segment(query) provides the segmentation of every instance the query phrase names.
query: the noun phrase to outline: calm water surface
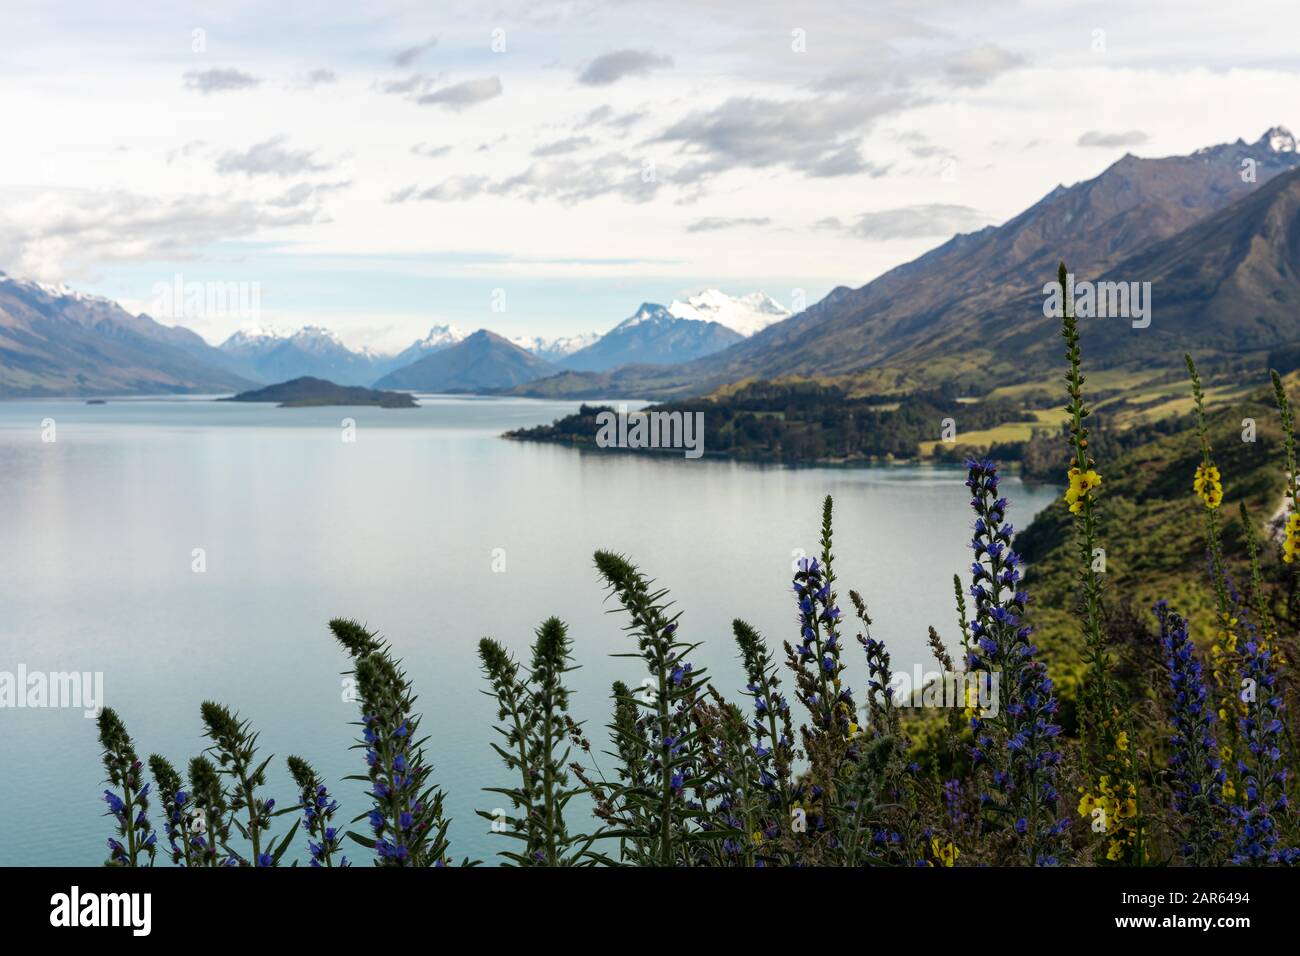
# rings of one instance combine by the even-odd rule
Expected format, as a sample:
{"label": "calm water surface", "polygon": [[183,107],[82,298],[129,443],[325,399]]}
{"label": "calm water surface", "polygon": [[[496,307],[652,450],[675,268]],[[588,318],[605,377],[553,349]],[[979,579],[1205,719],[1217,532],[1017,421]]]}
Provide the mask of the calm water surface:
{"label": "calm water surface", "polygon": [[[362,766],[352,750],[356,706],[341,699],[345,657],[325,628],[331,616],[356,616],[393,641],[420,693],[438,782],[447,790],[453,853],[486,858],[503,844],[473,812],[501,804],[481,787],[513,784],[489,746],[493,716],[475,656],[479,638],[494,635],[524,657],[536,625],[551,614],[568,622],[581,669],[572,674],[575,714],[600,744],[611,680],[640,681],[634,662],[607,656],[631,648],[592,568],[591,553],[601,547],[625,552],[670,590],[684,612],[682,636],[707,643],[695,656],[725,690],[744,685],[731,640],[731,620],[743,616],[775,643],[796,633],[789,574],[796,549],[816,550],[822,496],[835,495],[837,573],[843,590],[860,589],[898,668],[928,660],[924,639],[930,623],[955,644],[951,575],[968,565],[969,502],[962,471],[930,467],[792,468],[604,453],[501,440],[503,429],[552,421],[576,404],[524,400],[424,397],[420,409],[289,409],[188,399],[126,400],[91,407],[78,401],[0,402],[0,598],[0,671],[102,671],[106,702],[121,713],[142,754],[161,752],[180,767],[202,748],[198,703],[209,698],[228,703],[261,730],[264,752],[276,754],[270,792],[283,807],[293,797],[282,757],[295,752],[310,760],[337,791],[348,820],[365,806],[359,783],[340,780]],[[75,709],[0,709],[0,864],[99,864],[107,834],[94,723]],[[1023,527],[1057,492],[1006,481],[1014,521]],[[865,665],[855,642],[848,652],[850,687],[865,685]],[[356,420],[356,442],[340,440],[344,417]],[[44,419],[54,419],[57,441],[42,442]],[[192,570],[196,547],[206,554],[206,572]]]}

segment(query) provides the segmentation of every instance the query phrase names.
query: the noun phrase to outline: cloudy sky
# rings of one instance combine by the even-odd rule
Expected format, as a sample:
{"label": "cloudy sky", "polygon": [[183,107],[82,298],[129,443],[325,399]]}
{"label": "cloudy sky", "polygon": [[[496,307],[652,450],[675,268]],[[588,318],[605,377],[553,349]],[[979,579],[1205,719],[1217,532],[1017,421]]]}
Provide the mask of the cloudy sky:
{"label": "cloudy sky", "polygon": [[1113,2],[889,0],[640,0],[633,2],[244,3],[5,2],[0,10],[0,270],[112,296],[135,310],[150,309],[160,282],[257,282],[261,315],[189,315],[182,320],[215,343],[240,326],[325,324],[354,346],[401,347],[437,322],[536,336],[608,329],[646,300],[663,302],[712,285],[734,294],[761,289],[783,302],[814,301],[837,284],[856,286],[958,233],[1005,220],[1053,188],[1095,175],[1126,152],[1164,156],[1296,123],[1300,12],[1294,0]]}

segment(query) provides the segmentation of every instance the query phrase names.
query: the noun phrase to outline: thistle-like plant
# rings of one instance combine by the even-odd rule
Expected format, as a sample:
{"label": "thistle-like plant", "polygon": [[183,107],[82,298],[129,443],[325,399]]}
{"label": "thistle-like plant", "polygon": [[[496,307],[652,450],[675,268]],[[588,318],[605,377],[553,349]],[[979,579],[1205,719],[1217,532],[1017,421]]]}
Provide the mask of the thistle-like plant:
{"label": "thistle-like plant", "polygon": [[362,738],[353,748],[363,750],[369,770],[366,775],[353,775],[348,778],[368,782],[372,809],[355,819],[368,819],[374,837],[368,837],[349,831],[349,837],[375,851],[379,866],[445,866],[448,862],[447,820],[443,816],[444,793],[429,781],[433,770],[422,749],[427,738],[418,737],[421,718],[415,711],[416,697],[402,668],[386,643],[355,621],[335,619],[330,622],[331,632],[353,658],[353,669],[362,715]]}
{"label": "thistle-like plant", "polygon": [[558,866],[590,862],[588,851],[595,837],[569,834],[565,820],[565,809],[573,798],[587,788],[570,786],[566,769],[571,751],[570,741],[581,729],[568,715],[569,692],[563,680],[571,668],[571,643],[565,625],[555,617],[547,619],[536,632],[530,669],[525,679],[520,677],[519,668],[502,644],[485,637],[479,644],[480,660],[498,706],[497,717],[503,724],[495,728],[506,744],[492,744],[509,769],[519,774],[519,787],[487,789],[508,798],[522,817],[507,817],[505,830],[497,830],[498,815],[479,810],[479,815],[492,821],[494,831],[524,841],[524,852],[504,851],[502,855],[518,865]]}
{"label": "thistle-like plant", "polygon": [[[330,795],[326,786],[308,762],[299,757],[290,755],[287,759],[287,766],[299,792],[299,807],[303,813],[303,819],[309,838],[310,865],[315,868],[350,867],[350,862],[341,854],[342,832],[331,822],[339,804]],[[335,863],[336,855],[340,859]]]}
{"label": "thistle-like plant", "polygon": [[790,821],[791,779],[794,756],[793,735],[789,704],[780,690],[779,665],[773,660],[764,639],[744,621],[737,619],[733,621],[733,630],[747,679],[746,692],[752,701],[754,750],[759,786],[766,793],[770,819],[763,828],[764,833]]}
{"label": "thistle-like plant", "polygon": [[1169,708],[1172,731],[1170,764],[1174,780],[1173,797],[1181,828],[1180,853],[1191,865],[1220,865],[1225,861],[1224,838],[1232,825],[1221,793],[1226,779],[1214,733],[1214,713],[1207,703],[1208,694],[1194,646],[1188,635],[1186,620],[1169,610],[1166,602],[1159,602],[1154,609],[1159,622],[1161,644],[1170,689]]}
{"label": "thistle-like plant", "polygon": [[[206,735],[212,742],[211,749],[223,774],[229,777],[231,784],[227,790],[233,825],[251,846],[250,860],[239,859],[242,864],[260,867],[277,866],[298,827],[297,821],[287,835],[267,839],[276,800],[261,798],[257,788],[265,786],[265,770],[272,757],[256,762],[258,733],[252,730],[250,722],[239,718],[223,705],[207,700],[200,707]],[[239,815],[241,810],[246,816],[243,820]]]}
{"label": "thistle-like plant", "polygon": [[108,807],[107,813],[114,818],[117,836],[108,838],[109,856],[104,865],[135,867],[154,864],[157,839],[148,818],[150,785],[141,781],[141,763],[136,755],[134,744],[116,712],[110,708],[104,708],[98,716],[98,730],[107,782],[110,788],[104,791],[104,799]]}
{"label": "thistle-like plant", "polygon": [[195,866],[196,851],[190,840],[188,814],[191,804],[179,773],[166,758],[156,754],[149,757],[148,764],[156,785],[159,799],[165,817],[164,828],[172,861],[176,865]]}
{"label": "thistle-like plant", "polygon": [[[704,738],[697,732],[694,711],[705,685],[704,672],[686,659],[695,646],[677,639],[680,612],[672,612],[666,589],[658,588],[625,558],[607,551],[596,551],[594,558],[597,569],[630,619],[625,628],[636,639],[637,653],[621,653],[613,656],[639,658],[649,672],[638,690],[621,689],[629,696],[616,704],[615,745],[619,754],[632,762],[623,769],[617,791],[604,796],[608,803],[624,808],[617,831],[630,862],[666,866],[692,862],[699,843],[739,836],[733,829],[709,819],[710,813],[705,805],[710,772],[703,754]],[[634,722],[626,719],[635,712]]]}
{"label": "thistle-like plant", "polygon": [[237,865],[238,859],[228,850],[230,809],[217,767],[205,756],[200,755],[190,761],[188,772],[191,789],[190,840],[194,853],[194,865],[211,867]]}
{"label": "thistle-like plant", "polygon": [[971,623],[972,645],[967,668],[999,676],[1000,705],[996,716],[977,715],[971,718],[976,738],[970,754],[975,764],[990,763],[995,792],[981,797],[995,824],[1010,831],[1021,856],[1034,866],[1059,864],[1068,820],[1057,816],[1056,774],[1060,761],[1058,711],[1053,685],[1030,639],[1033,629],[1022,620],[1029,597],[1021,587],[1021,560],[1011,548],[1013,529],[1005,519],[1008,503],[1000,494],[997,469],[993,462],[970,460],[967,484],[972,493],[971,505],[976,514],[972,544],[975,557],[970,592],[974,600],[975,618]]}

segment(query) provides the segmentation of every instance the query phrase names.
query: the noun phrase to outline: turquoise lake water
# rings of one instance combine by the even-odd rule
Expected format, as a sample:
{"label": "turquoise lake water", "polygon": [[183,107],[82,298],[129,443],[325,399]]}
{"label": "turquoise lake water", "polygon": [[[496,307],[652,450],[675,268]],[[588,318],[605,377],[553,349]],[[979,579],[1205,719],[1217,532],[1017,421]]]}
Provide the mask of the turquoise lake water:
{"label": "turquoise lake water", "polygon": [[[0,672],[101,672],[106,703],[121,714],[142,756],[158,751],[180,766],[202,749],[199,702],[224,701],[260,729],[263,753],[276,753],[268,792],[283,806],[293,798],[282,757],[295,752],[312,762],[338,794],[346,821],[366,807],[361,784],[340,779],[365,768],[352,743],[357,709],[344,699],[340,673],[348,666],[325,626],[331,616],[355,616],[393,642],[419,692],[437,780],[446,791],[453,855],[489,859],[504,843],[474,811],[501,804],[480,788],[513,783],[489,745],[494,714],[477,664],[476,642],[493,635],[524,658],[537,623],[554,614],[568,623],[575,647],[573,710],[600,751],[611,680],[640,683],[635,661],[608,656],[632,648],[591,566],[596,547],[623,551],[671,591],[684,613],[680,634],[706,643],[695,655],[725,692],[744,686],[731,638],[731,619],[743,616],[775,645],[797,635],[790,583],[792,558],[816,550],[822,496],[836,496],[836,569],[845,606],[849,587],[861,591],[897,668],[928,662],[927,625],[956,644],[951,574],[968,568],[970,511],[962,470],[932,467],[793,468],[594,451],[501,440],[503,429],[553,421],[577,403],[425,396],[419,409],[284,409],[189,398],[110,401],[96,406],[74,401],[0,402],[0,597]],[[4,708],[0,710],[0,864],[99,864],[108,834],[94,721],[73,709]],[[1021,527],[1059,492],[1006,479],[1012,521]],[[866,684],[865,662],[855,641],[848,651],[850,687]],[[341,440],[343,418],[356,420],[355,442]],[[205,570],[195,573],[195,549],[202,549]]]}

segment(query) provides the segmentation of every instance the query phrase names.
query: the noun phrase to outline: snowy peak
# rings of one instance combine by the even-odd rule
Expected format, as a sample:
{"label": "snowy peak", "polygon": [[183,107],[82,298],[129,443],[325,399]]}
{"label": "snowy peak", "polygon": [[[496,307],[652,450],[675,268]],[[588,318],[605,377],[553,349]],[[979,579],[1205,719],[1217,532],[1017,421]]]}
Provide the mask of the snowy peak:
{"label": "snowy peak", "polygon": [[414,342],[411,347],[421,347],[426,350],[431,350],[446,347],[457,343],[465,339],[468,334],[454,325],[447,324],[432,326],[426,336]]}
{"label": "snowy peak", "polygon": [[554,361],[574,353],[592,344],[600,338],[600,333],[589,332],[573,335],[550,338],[520,335],[509,339],[513,344],[549,361]]}
{"label": "snowy peak", "polygon": [[614,331],[630,328],[645,323],[683,317],[699,320],[699,316],[695,315],[687,316],[676,316],[663,306],[657,303],[643,302],[635,313],[617,325]]}
{"label": "snowy peak", "polygon": [[1284,126],[1279,125],[1268,130],[1260,139],[1261,144],[1266,143],[1271,152],[1282,153],[1297,153],[1297,142],[1295,136]]}
{"label": "snowy peak", "polygon": [[287,344],[309,353],[335,352],[340,350],[351,352],[334,331],[318,326],[306,326],[290,331],[265,326],[236,331],[219,346],[222,351],[237,355],[261,354]]}
{"label": "snowy peak", "polygon": [[63,283],[55,285],[31,279],[20,279],[0,272],[0,283],[7,284],[14,288],[31,293],[38,293],[50,299],[59,300],[71,299],[79,302],[100,304],[117,305],[113,301],[104,297],[85,294],[74,289]]}
{"label": "snowy peak", "polygon": [[717,323],[747,337],[790,316],[791,312],[775,300],[761,291],[735,297],[730,296],[717,289],[707,289],[690,297],[684,302],[676,299],[666,310],[675,317]]}

